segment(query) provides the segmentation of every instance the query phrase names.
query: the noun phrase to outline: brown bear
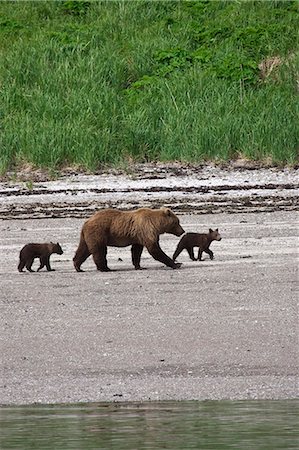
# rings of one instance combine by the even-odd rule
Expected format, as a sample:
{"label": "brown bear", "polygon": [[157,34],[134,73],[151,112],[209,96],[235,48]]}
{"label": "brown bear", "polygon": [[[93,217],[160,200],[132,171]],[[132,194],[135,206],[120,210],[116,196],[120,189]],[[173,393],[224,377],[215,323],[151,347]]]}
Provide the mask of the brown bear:
{"label": "brown bear", "polygon": [[195,247],[199,247],[198,258],[200,262],[202,255],[203,251],[209,254],[211,261],[214,257],[213,252],[209,248],[211,242],[215,240],[220,242],[221,238],[217,228],[216,230],[209,229],[209,233],[205,234],[193,233],[186,233],[181,239],[173,255],[173,262],[183,250],[186,249],[191,259],[191,260],[195,261],[194,253],[193,248]]}
{"label": "brown bear", "polygon": [[51,243],[31,243],[27,244],[21,249],[20,254],[20,259],[18,267],[19,272],[22,272],[25,265],[29,272],[34,272],[31,267],[35,258],[40,258],[40,265],[37,271],[39,271],[46,265],[47,271],[53,271],[56,269],[52,269],[50,265],[50,254],[56,253],[60,255],[64,253],[59,243]]}
{"label": "brown bear", "polygon": [[169,233],[180,237],[184,232],[176,215],[169,209],[163,207],[160,209],[154,210],[147,208],[142,208],[131,211],[123,211],[116,209],[108,209],[99,211],[89,218],[83,225],[78,248],[73,259],[74,266],[77,271],[81,272],[81,265],[91,254],[98,270],[105,272],[110,270],[107,265],[107,246],[123,247],[131,245],[131,250],[132,262],[136,270],[141,269],[140,264],[141,255],[144,247],[146,247],[150,254],[157,260],[174,269],[178,268],[182,265],[175,262],[163,252],[159,245],[159,236],[164,233]]}

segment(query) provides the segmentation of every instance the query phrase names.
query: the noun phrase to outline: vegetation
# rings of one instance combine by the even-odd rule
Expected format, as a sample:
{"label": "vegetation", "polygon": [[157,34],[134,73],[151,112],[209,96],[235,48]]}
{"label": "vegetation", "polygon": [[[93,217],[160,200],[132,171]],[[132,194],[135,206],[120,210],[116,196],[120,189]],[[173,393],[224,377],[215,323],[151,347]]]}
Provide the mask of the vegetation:
{"label": "vegetation", "polygon": [[55,169],[68,165],[77,165],[93,171],[103,164],[123,164],[127,161],[182,161],[197,162],[207,160],[222,161],[240,157],[279,164],[295,164],[298,160],[298,1],[210,1],[206,0],[156,1],[133,0],[105,1],[69,1],[0,1],[0,173],[25,163]]}

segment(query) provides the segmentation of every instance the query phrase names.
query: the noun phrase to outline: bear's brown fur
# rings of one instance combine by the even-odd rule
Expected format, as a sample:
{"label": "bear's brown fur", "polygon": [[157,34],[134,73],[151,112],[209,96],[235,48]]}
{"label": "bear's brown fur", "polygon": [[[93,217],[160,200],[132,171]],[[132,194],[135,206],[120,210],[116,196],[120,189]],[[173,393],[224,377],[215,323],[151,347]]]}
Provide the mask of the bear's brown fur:
{"label": "bear's brown fur", "polygon": [[60,255],[64,253],[59,243],[31,243],[27,244],[21,249],[20,254],[20,259],[18,267],[20,273],[26,265],[26,269],[30,272],[34,272],[31,267],[35,258],[40,258],[40,265],[37,271],[41,270],[46,264],[47,271],[53,271],[56,269],[51,269],[50,262],[50,254],[56,253]]}
{"label": "bear's brown fur", "polygon": [[195,261],[194,253],[193,248],[195,247],[199,247],[198,260],[201,261],[202,253],[205,252],[209,254],[211,261],[214,256],[212,251],[208,248],[213,240],[221,241],[221,237],[217,229],[215,230],[209,229],[209,233],[205,234],[197,233],[186,233],[181,239],[173,255],[173,262],[183,250],[186,249],[191,259],[191,260]]}
{"label": "bear's brown fur", "polygon": [[78,248],[73,259],[75,269],[80,273],[82,264],[91,254],[98,270],[103,271],[109,271],[106,258],[107,252],[107,246],[125,247],[131,245],[132,262],[136,270],[140,268],[140,261],[143,248],[146,247],[150,254],[157,260],[174,269],[180,267],[181,264],[176,263],[162,251],[159,245],[159,235],[165,233],[169,233],[178,236],[182,235],[184,231],[180,225],[177,217],[170,209],[164,208],[154,210],[147,208],[142,208],[132,211],[123,211],[115,209],[108,209],[99,211],[87,220],[83,225]]}

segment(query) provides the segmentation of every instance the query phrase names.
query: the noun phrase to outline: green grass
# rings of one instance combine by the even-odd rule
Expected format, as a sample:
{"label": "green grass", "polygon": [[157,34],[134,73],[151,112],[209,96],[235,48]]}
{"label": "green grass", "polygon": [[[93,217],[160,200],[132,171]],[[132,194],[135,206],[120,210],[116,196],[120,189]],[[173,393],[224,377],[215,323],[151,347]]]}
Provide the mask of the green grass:
{"label": "green grass", "polygon": [[[68,165],[77,165],[92,171],[104,164],[118,165],[129,161],[224,161],[238,157],[281,164],[295,165],[298,161],[298,1],[158,1],[129,0],[125,1],[82,2],[66,1],[0,2],[0,173],[24,164],[55,169]],[[261,79],[258,66],[261,61],[278,55],[282,63],[265,79]]]}

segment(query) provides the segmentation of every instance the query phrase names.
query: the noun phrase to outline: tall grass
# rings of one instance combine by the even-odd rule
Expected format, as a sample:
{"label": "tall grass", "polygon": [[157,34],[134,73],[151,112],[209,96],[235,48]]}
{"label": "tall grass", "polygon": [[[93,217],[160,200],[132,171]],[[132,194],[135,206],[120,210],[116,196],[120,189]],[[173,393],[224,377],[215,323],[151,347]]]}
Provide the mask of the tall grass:
{"label": "tall grass", "polygon": [[[93,171],[102,164],[119,164],[129,159],[141,161],[181,161],[226,160],[240,156],[256,160],[270,159],[273,163],[294,164],[298,161],[298,100],[297,96],[298,58],[295,35],[297,9],[295,2],[206,2],[166,1],[153,2],[131,1],[75,2],[0,2],[0,117],[1,123],[0,146],[0,173],[4,172],[16,165],[28,163],[38,166],[56,168],[72,163]],[[259,79],[257,61],[279,54],[282,62],[266,80]]]}

